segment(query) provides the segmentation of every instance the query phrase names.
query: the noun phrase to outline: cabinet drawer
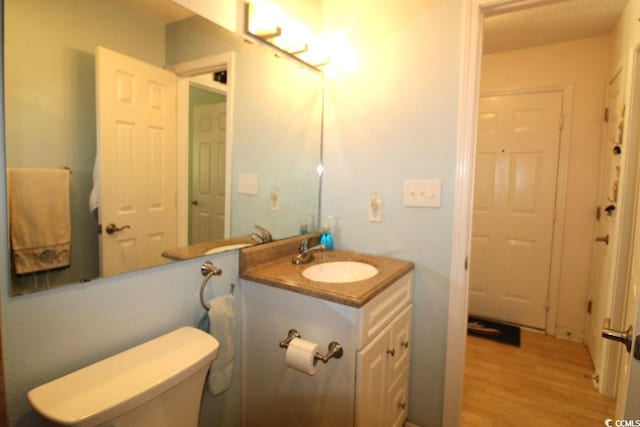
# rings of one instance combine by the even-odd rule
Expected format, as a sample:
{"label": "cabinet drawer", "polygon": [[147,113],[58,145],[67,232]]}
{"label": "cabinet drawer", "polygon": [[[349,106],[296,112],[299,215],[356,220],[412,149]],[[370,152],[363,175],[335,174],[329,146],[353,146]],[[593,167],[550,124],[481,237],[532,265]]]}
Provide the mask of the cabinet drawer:
{"label": "cabinet drawer", "polygon": [[386,326],[390,324],[391,320],[401,312],[410,302],[412,293],[413,273],[410,272],[403,276],[364,306],[362,310],[362,314],[359,327],[360,331],[360,344],[358,348],[361,349],[376,335],[382,331]]}

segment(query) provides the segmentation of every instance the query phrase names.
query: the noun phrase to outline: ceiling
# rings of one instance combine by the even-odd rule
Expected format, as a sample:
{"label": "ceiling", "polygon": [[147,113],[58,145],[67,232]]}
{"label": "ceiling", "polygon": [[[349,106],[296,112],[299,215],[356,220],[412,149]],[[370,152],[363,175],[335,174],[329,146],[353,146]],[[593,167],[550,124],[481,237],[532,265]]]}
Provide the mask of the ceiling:
{"label": "ceiling", "polygon": [[[487,17],[484,21],[484,54],[536,46],[607,34],[613,27],[629,0],[561,0],[539,7],[523,9],[508,13]],[[170,0],[110,0],[135,11],[155,18],[166,24],[190,17],[193,13]]]}
{"label": "ceiling", "polygon": [[110,0],[119,5],[130,9],[137,13],[151,17],[165,24],[167,24],[187,18],[194,15],[194,13],[169,0]]}
{"label": "ceiling", "polygon": [[622,13],[629,0],[565,0],[538,7],[525,9],[485,18],[484,23],[484,36],[483,43],[484,53],[493,53],[507,50],[518,49],[602,35],[609,33]]}

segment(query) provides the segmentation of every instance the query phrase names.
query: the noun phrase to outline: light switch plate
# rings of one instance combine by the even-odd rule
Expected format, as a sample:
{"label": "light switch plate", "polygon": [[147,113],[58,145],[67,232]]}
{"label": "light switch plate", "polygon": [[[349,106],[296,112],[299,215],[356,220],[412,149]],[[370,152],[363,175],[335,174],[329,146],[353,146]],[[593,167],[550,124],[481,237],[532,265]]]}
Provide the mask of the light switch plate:
{"label": "light switch plate", "polygon": [[254,174],[239,174],[238,179],[238,192],[243,194],[254,195],[258,195],[258,176]]}
{"label": "light switch plate", "polygon": [[441,179],[408,179],[404,181],[404,206],[413,207],[441,207]]}

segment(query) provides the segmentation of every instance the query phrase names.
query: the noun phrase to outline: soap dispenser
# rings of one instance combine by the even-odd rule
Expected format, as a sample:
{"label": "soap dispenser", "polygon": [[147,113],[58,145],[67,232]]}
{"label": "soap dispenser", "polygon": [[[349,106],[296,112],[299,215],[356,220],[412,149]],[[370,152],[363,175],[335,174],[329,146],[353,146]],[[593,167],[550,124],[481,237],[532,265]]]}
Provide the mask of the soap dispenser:
{"label": "soap dispenser", "polygon": [[326,224],[324,225],[323,226],[322,233],[320,241],[321,244],[325,246],[325,249],[330,251],[333,250],[334,244],[333,237],[331,232],[331,228]]}

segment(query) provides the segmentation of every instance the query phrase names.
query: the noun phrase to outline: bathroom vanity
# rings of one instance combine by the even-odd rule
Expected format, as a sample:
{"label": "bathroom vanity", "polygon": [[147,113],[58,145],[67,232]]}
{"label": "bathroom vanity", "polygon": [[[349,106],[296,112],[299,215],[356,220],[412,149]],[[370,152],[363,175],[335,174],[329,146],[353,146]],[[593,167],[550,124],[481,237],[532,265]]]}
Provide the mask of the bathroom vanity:
{"label": "bathroom vanity", "polygon": [[[240,287],[244,302],[242,335],[243,355],[243,408],[246,425],[373,426],[401,426],[407,416],[411,343],[413,267],[411,262],[344,251],[320,252],[309,264],[293,265],[291,261],[302,237],[242,249],[240,257],[242,283]],[[288,366],[285,361],[287,350],[280,347],[279,342],[287,338],[290,329],[296,329],[303,339],[317,343],[321,354],[329,353],[328,344],[333,341],[338,342],[344,351],[341,358],[332,358],[325,364],[319,361],[317,373],[312,376]],[[367,263],[376,268],[377,273],[368,279],[338,283],[331,283],[307,279],[302,272],[317,264],[337,262]]]}

